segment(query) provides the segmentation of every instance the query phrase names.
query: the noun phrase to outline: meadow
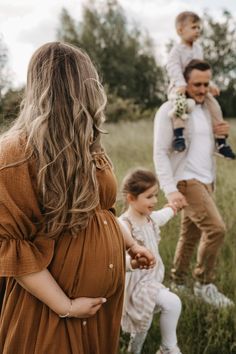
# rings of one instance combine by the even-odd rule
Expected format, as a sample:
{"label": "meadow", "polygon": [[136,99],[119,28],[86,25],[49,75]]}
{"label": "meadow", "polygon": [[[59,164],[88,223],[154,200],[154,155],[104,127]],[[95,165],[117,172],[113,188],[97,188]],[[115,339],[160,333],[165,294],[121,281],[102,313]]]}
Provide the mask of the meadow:
{"label": "meadow", "polygon": [[[183,307],[178,329],[178,335],[179,345],[183,354],[236,354],[236,308],[224,309],[218,309],[204,303],[195,297],[191,293],[181,297]],[[236,183],[236,162],[223,159],[217,157],[217,178],[215,196],[219,209],[227,226],[227,232],[224,244],[219,255],[216,274],[216,284],[220,290],[236,302]],[[108,124],[104,127],[109,133],[102,138],[107,151],[113,162],[119,186],[123,177],[130,168],[141,166],[154,169],[152,158],[153,126],[153,120],[145,120],[136,122],[123,122],[116,124]],[[179,215],[162,228],[162,240],[160,246],[160,251],[166,267],[165,286],[170,284],[169,274],[179,231]],[[143,349],[143,354],[155,354],[160,345],[160,334],[157,314],[154,319]],[[236,120],[231,120],[230,142],[236,152]],[[126,353],[126,349],[128,338],[126,334],[122,333],[120,341],[120,353]],[[165,203],[165,198],[160,192],[157,208],[161,208]],[[121,198],[118,194],[117,207],[117,213],[120,214],[122,203]],[[193,283],[190,269],[188,286],[192,287]]]}
{"label": "meadow", "polygon": [[[196,298],[191,294],[181,296],[182,304],[182,312],[178,327],[178,341],[183,354],[236,354],[236,308],[224,309],[217,309],[204,303]],[[228,161],[217,157],[217,177],[215,195],[218,207],[227,226],[227,232],[224,244],[219,255],[216,274],[216,285],[236,303],[236,179],[236,161]],[[112,160],[117,178],[119,187],[124,176],[129,169],[140,166],[154,170],[152,158],[153,140],[153,122],[150,118],[142,121],[127,122],[123,121],[115,124],[106,124],[104,128],[108,132],[102,138],[107,152]],[[179,215],[162,228],[160,250],[166,269],[165,286],[170,285],[169,275],[179,230]],[[159,318],[156,314],[143,349],[143,354],[155,354],[160,344]],[[230,123],[231,127],[230,138],[231,145],[236,152],[236,119],[231,119]],[[119,354],[125,354],[128,341],[128,334],[121,333]],[[167,202],[160,191],[157,208],[161,208]],[[122,208],[121,194],[118,194],[116,209],[118,216]],[[0,127],[1,132],[9,126],[9,121],[2,121]],[[193,285],[190,269],[189,278],[189,288]]]}

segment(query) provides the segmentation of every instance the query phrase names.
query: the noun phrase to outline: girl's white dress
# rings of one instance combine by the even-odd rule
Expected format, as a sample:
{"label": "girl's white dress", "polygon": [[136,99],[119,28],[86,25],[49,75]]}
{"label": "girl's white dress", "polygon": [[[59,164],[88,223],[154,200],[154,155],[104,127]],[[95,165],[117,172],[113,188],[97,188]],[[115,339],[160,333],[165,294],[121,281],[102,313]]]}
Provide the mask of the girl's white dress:
{"label": "girl's white dress", "polygon": [[174,215],[172,208],[168,207],[152,212],[147,223],[141,226],[136,225],[126,216],[126,212],[119,217],[120,222],[126,227],[128,222],[133,237],[139,244],[143,245],[151,251],[155,255],[157,264],[153,269],[145,270],[137,269],[133,271],[131,270],[129,257],[126,258],[127,264],[125,296],[122,319],[121,323],[123,331],[130,333],[138,333],[147,331],[150,327],[154,311],[161,310],[156,308],[156,299],[160,290],[161,289],[165,289],[165,287],[162,283],[164,278],[164,265],[159,252],[158,245],[160,241],[160,227],[167,223]]}

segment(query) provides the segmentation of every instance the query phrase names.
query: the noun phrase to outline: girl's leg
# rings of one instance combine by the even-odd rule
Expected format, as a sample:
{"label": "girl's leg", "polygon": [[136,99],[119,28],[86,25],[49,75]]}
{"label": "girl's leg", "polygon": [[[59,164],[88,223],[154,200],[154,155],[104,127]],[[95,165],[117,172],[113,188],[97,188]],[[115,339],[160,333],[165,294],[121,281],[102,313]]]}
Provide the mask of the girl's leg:
{"label": "girl's leg", "polygon": [[179,317],[181,312],[181,302],[178,296],[170,291],[166,288],[167,289],[162,289],[158,292],[156,306],[161,310],[160,321],[160,328],[162,341],[161,348],[169,350],[177,348],[177,339],[176,330],[178,322]]}
{"label": "girl's leg", "polygon": [[128,349],[128,353],[137,354],[141,354],[143,345],[147,335],[147,330],[146,332],[132,333],[131,334]]}

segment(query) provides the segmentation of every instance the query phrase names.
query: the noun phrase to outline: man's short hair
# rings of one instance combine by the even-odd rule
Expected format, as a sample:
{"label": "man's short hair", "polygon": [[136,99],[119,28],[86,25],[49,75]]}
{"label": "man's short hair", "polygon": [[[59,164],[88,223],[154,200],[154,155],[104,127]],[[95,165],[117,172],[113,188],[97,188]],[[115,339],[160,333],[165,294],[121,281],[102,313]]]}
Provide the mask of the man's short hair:
{"label": "man's short hair", "polygon": [[183,74],[186,81],[187,82],[189,78],[191,73],[194,69],[198,70],[203,71],[211,70],[211,67],[209,63],[203,60],[195,59],[194,59],[190,61],[186,67]]}
{"label": "man's short hair", "polygon": [[191,20],[193,23],[200,22],[201,20],[199,16],[195,13],[190,11],[184,11],[177,15],[175,22],[176,29],[184,25],[187,20]]}

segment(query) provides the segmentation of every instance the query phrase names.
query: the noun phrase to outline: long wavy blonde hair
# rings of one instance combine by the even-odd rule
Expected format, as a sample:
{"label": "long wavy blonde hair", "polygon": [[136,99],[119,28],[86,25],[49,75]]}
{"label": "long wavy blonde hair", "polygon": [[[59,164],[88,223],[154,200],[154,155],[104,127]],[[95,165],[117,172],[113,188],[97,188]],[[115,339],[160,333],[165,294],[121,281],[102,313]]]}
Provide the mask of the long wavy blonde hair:
{"label": "long wavy blonde hair", "polygon": [[88,219],[99,203],[99,194],[96,176],[96,169],[92,157],[92,150],[100,135],[100,126],[104,119],[104,110],[106,103],[106,97],[96,70],[89,57],[84,51],[69,44],[58,42],[51,42],[43,45],[34,53],[29,63],[26,88],[20,114],[11,130],[27,136],[27,149],[31,149],[38,160],[38,186],[44,211],[48,234],[52,237],[59,235],[66,229],[75,234],[87,225]]}

